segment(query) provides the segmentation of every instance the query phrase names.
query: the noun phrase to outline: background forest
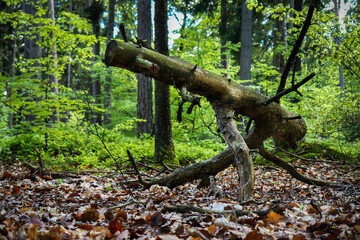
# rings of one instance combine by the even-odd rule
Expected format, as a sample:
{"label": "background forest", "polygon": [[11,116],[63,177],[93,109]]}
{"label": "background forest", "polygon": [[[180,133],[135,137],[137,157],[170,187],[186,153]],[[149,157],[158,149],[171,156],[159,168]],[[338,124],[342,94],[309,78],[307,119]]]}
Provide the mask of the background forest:
{"label": "background forest", "polygon": [[[102,61],[107,43],[112,39],[124,39],[120,27],[122,22],[129,39],[136,41],[135,37],[156,39],[156,31],[148,27],[142,27],[143,21],[138,20],[138,12],[153,14],[154,4],[147,1],[123,0],[86,1],[78,0],[2,0],[0,19],[0,67],[1,73],[0,94],[0,159],[9,163],[14,161],[37,162],[41,157],[47,167],[55,170],[81,168],[112,168],[126,164],[127,155],[126,150],[130,149],[135,158],[153,162],[156,133],[152,119],[161,112],[155,111],[155,96],[152,90],[153,81],[145,90],[138,82],[141,77],[123,69],[107,67]],[[169,33],[169,55],[179,57],[203,68],[226,76],[270,96],[275,96],[283,67],[304,21],[310,1],[294,0],[261,1],[219,0],[206,1],[170,0],[169,5],[169,29],[176,29]],[[308,131],[303,144],[312,145],[317,157],[341,157],[347,161],[359,160],[360,138],[360,24],[360,7],[356,1],[324,1],[312,1],[316,6],[316,12],[291,74],[291,78],[297,82],[314,71],[317,75],[300,89],[301,94],[292,93],[282,99],[282,104],[291,111],[300,115],[306,120]],[[191,114],[184,113],[180,124],[177,120],[177,111],[181,100],[178,90],[170,87],[170,96],[172,139],[176,155],[169,162],[185,165],[212,157],[227,146],[217,131],[215,115],[210,105],[202,98],[201,108],[196,106]],[[241,116],[237,119],[239,128],[244,133],[247,119]],[[151,113],[146,116],[141,104],[147,105]],[[151,95],[147,100],[140,92],[140,88]],[[275,145],[269,140],[268,146]]]}

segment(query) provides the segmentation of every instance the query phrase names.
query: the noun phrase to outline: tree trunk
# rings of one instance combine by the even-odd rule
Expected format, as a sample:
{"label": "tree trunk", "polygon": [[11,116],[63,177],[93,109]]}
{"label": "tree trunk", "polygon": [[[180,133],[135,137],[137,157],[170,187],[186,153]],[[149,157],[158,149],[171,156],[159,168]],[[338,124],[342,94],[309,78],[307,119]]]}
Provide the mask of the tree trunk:
{"label": "tree trunk", "polygon": [[[146,121],[137,122],[137,137],[139,138],[142,134],[146,133],[151,134],[153,127],[153,114],[152,83],[152,79],[147,77],[142,74],[137,75],[138,80],[137,111],[137,118]],[[138,0],[137,4],[138,14],[138,38],[145,41],[148,46],[151,46],[151,2],[148,0]]]}
{"label": "tree trunk", "polygon": [[228,106],[226,102],[221,100],[219,101],[211,101],[212,106],[216,114],[217,124],[219,129],[225,138],[232,153],[234,158],[234,164],[237,168],[239,181],[238,198],[239,201],[243,201],[249,199],[252,194],[254,186],[254,173],[253,168],[252,161],[250,157],[248,147],[240,134],[234,121],[234,112],[232,108]]}
{"label": "tree trunk", "polygon": [[[335,24],[337,24],[336,31],[339,32],[340,32],[339,22],[340,20],[339,15],[340,1],[336,0],[333,0],[334,4],[334,11],[337,18],[338,23]],[[344,81],[344,77],[343,70],[341,66],[339,66],[339,85],[342,89],[344,92],[345,85]],[[341,46],[341,42],[340,37],[336,37],[336,43],[339,47]]]}
{"label": "tree trunk", "polygon": [[[111,116],[110,112],[112,104],[112,95],[111,84],[112,86],[111,70],[109,70],[107,77],[106,75],[106,80],[104,86],[104,107],[106,111],[104,114],[104,124],[108,126],[111,122]],[[110,42],[113,37],[115,20],[115,7],[116,1],[114,0],[109,0],[109,4],[107,30],[106,37],[107,35],[107,43]]]}
{"label": "tree trunk", "polygon": [[[69,61],[66,65],[66,87],[70,89],[71,87],[71,64]],[[69,122],[70,114],[70,109],[66,110],[66,115],[65,122],[67,123]],[[69,5],[69,12],[72,12],[72,0],[70,0]],[[71,51],[69,51],[68,56],[70,60],[71,58]],[[71,24],[69,24],[69,29],[71,29]]]}
{"label": "tree trunk", "polygon": [[[291,8],[292,8],[297,11],[300,12],[303,10],[303,0],[295,0],[291,1]],[[298,56],[296,56],[294,63],[295,64],[294,69],[295,72],[297,72],[301,73],[301,58]],[[302,26],[296,25],[294,27],[299,29]]]}
{"label": "tree trunk", "polygon": [[[99,39],[100,33],[100,20],[104,9],[103,8],[103,3],[95,0],[93,0],[93,1],[89,9],[90,9],[89,17],[88,17],[91,21],[92,23],[93,33],[98,41],[94,43],[93,47],[93,51],[94,55],[93,60],[94,64],[97,60],[97,58],[100,54],[100,43]],[[91,91],[92,95],[95,100],[97,107],[101,107],[101,82],[100,77],[96,76],[91,79],[92,83],[91,88]],[[100,126],[102,123],[102,118],[101,113],[94,112],[92,117],[92,121],[99,124]]]}
{"label": "tree trunk", "polygon": [[[286,43],[287,32],[286,23],[286,15],[285,15],[281,18],[283,19],[275,18],[274,40],[274,51],[275,51],[273,59],[273,64],[277,70],[281,73],[284,71],[285,63],[285,59],[283,54],[281,54],[285,51],[281,51],[277,49],[278,45],[284,46],[288,45]],[[283,0],[277,0],[276,3],[279,4],[283,2]]]}
{"label": "tree trunk", "polygon": [[[225,35],[227,31],[228,27],[226,26],[228,25],[227,20],[228,16],[227,15],[228,1],[226,0],[221,0],[221,10],[220,25],[220,29],[221,47],[221,64],[223,68],[227,70],[228,68],[228,56],[226,53],[227,50],[226,45]],[[224,74],[224,77],[228,78],[229,76],[228,74]]]}
{"label": "tree trunk", "polygon": [[[12,82],[15,77],[16,71],[15,73],[16,55],[18,50],[17,47],[17,37],[14,37],[13,41],[12,52],[11,72],[11,80]],[[8,115],[8,129],[12,129],[14,120],[14,114],[11,109],[10,112]],[[7,97],[10,99],[13,93],[13,91],[11,87],[9,87],[7,91],[8,91]],[[17,36],[17,28],[14,28],[13,31],[13,35],[16,36]],[[3,63],[5,66],[4,62]]]}
{"label": "tree trunk", "polygon": [[[36,34],[35,37],[30,37],[32,38],[25,36],[24,39],[24,58],[27,59],[38,59],[42,57],[42,51],[41,47],[36,43],[42,40],[39,34]],[[25,0],[23,5],[24,13],[29,14],[35,16],[36,10],[28,0]],[[37,73],[33,75],[32,78],[40,80],[42,78],[40,69],[42,65],[38,62],[36,62],[30,66],[34,68]],[[26,121],[32,121],[37,117],[32,114],[32,110],[28,109],[27,111],[31,113],[26,115],[25,116]],[[24,29],[30,31],[30,28],[35,27],[36,27],[35,23],[33,26],[29,26],[25,24]],[[38,99],[30,99],[26,101],[38,101]],[[29,93],[25,93],[26,96]]]}
{"label": "tree trunk", "polygon": [[[56,98],[59,92],[58,85],[58,80],[57,76],[53,75],[49,75],[50,83],[49,81],[50,88],[50,92],[54,94],[54,96],[50,96]],[[53,63],[52,62],[52,67],[54,70],[57,69],[57,53],[56,42],[54,42],[52,46],[52,51],[51,49],[50,55],[52,55]],[[54,0],[50,0],[48,1],[49,11],[49,16],[51,20],[53,25],[55,26],[55,15]],[[52,115],[51,118],[51,122],[56,122],[60,121],[59,114],[59,113],[55,107]]]}
{"label": "tree trunk", "polygon": [[[241,40],[240,63],[240,80],[245,80],[250,81],[251,79],[251,72],[252,42],[252,11],[248,9],[246,0],[242,0],[242,5],[241,28]],[[248,82],[243,85],[250,85],[250,82]]]}
{"label": "tree trunk", "polygon": [[[155,147],[154,160],[157,162],[173,162],[175,158],[174,146],[172,140],[171,120],[170,103],[170,93],[169,86],[163,83],[162,81],[167,81],[164,79],[155,82]],[[155,0],[155,48],[160,54],[168,55],[168,35],[167,18],[168,20],[167,11],[167,0]]]}

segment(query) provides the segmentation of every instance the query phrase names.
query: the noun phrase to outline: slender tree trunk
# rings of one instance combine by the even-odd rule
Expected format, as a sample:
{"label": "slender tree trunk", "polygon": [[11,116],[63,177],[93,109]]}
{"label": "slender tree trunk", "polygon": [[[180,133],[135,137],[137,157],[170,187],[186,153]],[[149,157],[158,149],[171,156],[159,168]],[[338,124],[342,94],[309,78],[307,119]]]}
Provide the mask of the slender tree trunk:
{"label": "slender tree trunk", "polygon": [[109,8],[108,17],[107,34],[107,42],[109,42],[113,37],[114,30],[115,18],[115,10],[116,0],[109,0]]}
{"label": "slender tree trunk", "polygon": [[[66,65],[66,87],[70,89],[71,87],[71,64],[69,61]],[[70,112],[70,110],[68,110],[66,111],[66,115],[65,122],[67,123],[69,122]],[[69,11],[72,12],[72,1],[70,1]],[[70,50],[68,54],[69,60],[71,57],[71,51]],[[71,23],[69,26],[69,29],[71,29]]]}
{"label": "slender tree trunk", "polygon": [[[90,16],[90,20],[92,21],[93,33],[95,36],[97,40],[94,44],[93,47],[93,51],[94,55],[93,60],[94,64],[97,60],[97,58],[100,54],[100,43],[99,39],[100,33],[100,21],[103,10],[101,5],[104,3],[93,0],[91,7],[92,14]],[[101,81],[99,77],[93,77],[92,80],[92,95],[95,100],[97,106],[100,107],[102,102],[101,99]],[[92,116],[92,120],[94,123],[98,123],[100,126],[102,123],[102,114],[100,113],[95,113],[94,111],[94,116]]]}
{"label": "slender tree trunk", "polygon": [[[137,122],[137,137],[139,137],[145,133],[151,133],[153,128],[153,108],[152,91],[152,79],[143,75],[142,73],[137,75],[138,80],[137,111],[137,118],[146,121],[141,121]],[[151,0],[138,0],[137,4],[138,14],[138,38],[145,41],[148,46],[151,46]]]}
{"label": "slender tree trunk", "polygon": [[[111,116],[110,112],[112,104],[112,93],[111,89],[112,81],[111,75],[111,68],[107,71],[109,72],[107,78],[106,76],[106,81],[104,85],[104,92],[105,90],[104,97],[104,107],[106,111],[104,115],[104,124],[107,125],[111,123]],[[115,9],[116,1],[114,0],[109,0],[108,25],[107,23],[107,43],[110,42],[111,38],[113,38],[114,31],[115,17]]]}
{"label": "slender tree trunk", "polygon": [[[340,0],[333,0],[334,6],[334,10],[335,14],[337,17],[337,21],[338,21],[336,29],[337,32],[340,32],[340,28],[338,24],[340,20],[339,16]],[[343,70],[341,66],[339,66],[339,85],[344,91],[345,86]],[[341,41],[339,37],[336,37],[336,43],[340,48],[341,46]]]}
{"label": "slender tree trunk", "polygon": [[[12,55],[11,72],[11,80],[12,82],[15,76],[15,65],[16,61],[17,45],[16,40],[17,42],[17,38],[18,37],[14,37],[13,42]],[[13,122],[14,116],[13,112],[10,112],[8,115],[8,129],[11,129],[13,126]],[[12,94],[12,90],[10,87],[8,93],[8,98],[10,98]],[[17,28],[15,28],[13,34],[16,36],[17,34]]]}
{"label": "slender tree trunk", "polygon": [[[50,87],[50,92],[55,96],[51,96],[57,98],[58,92],[59,94],[58,83],[58,78],[54,75],[50,75],[49,77],[50,83],[49,81]],[[54,0],[50,0],[48,1],[49,11],[49,16],[52,22],[53,26],[55,26],[55,15]],[[57,53],[56,42],[54,42],[52,46],[52,49],[50,53],[52,56],[53,62],[51,67],[54,69],[57,69]],[[53,114],[51,117],[51,121],[56,122],[60,120],[59,115],[59,114],[56,108],[54,108]]]}
{"label": "slender tree trunk", "polygon": [[[175,152],[173,143],[172,138],[171,119],[170,104],[170,90],[168,85],[160,81],[156,81],[155,84],[155,150],[154,157],[155,161],[160,162],[171,162],[175,160]],[[167,12],[167,0],[155,0],[155,47],[158,52],[167,55],[169,54],[168,49],[168,30],[167,21],[168,17]]]}
{"label": "slender tree trunk", "polygon": [[[251,80],[251,72],[252,42],[252,11],[248,9],[246,0],[242,0],[242,5],[241,28],[241,40],[240,63],[240,80],[246,80],[250,81]],[[250,85],[250,82],[248,82],[244,84],[246,85]]]}
{"label": "slender tree trunk", "polygon": [[[221,64],[223,68],[227,70],[228,68],[228,56],[226,53],[227,49],[226,46],[226,42],[225,35],[227,31],[228,27],[226,26],[228,25],[227,20],[227,15],[228,1],[226,0],[221,0],[221,11],[220,28],[221,48]],[[224,74],[224,76],[228,78],[229,76],[228,74]]]}
{"label": "slender tree trunk", "polygon": [[[275,51],[273,59],[273,66],[275,66],[277,70],[281,73],[284,71],[285,63],[285,59],[283,55],[283,51],[278,50],[277,48],[279,45],[283,46],[287,46],[286,39],[287,35],[286,20],[286,16],[283,16],[283,19],[275,18],[274,40],[274,51]],[[277,0],[276,3],[278,4],[283,3],[283,0]]]}
{"label": "slender tree trunk", "polygon": [[[299,12],[303,10],[303,0],[292,0],[291,3],[291,8]],[[302,66],[301,65],[301,58],[297,55],[295,59],[294,65],[294,69],[296,73],[297,72],[301,73]],[[302,26],[296,25],[293,27],[300,29],[301,27]]]}
{"label": "slender tree trunk", "polygon": [[[29,36],[25,35],[24,40],[24,58],[27,59],[37,59],[42,57],[42,52],[41,47],[36,43],[42,39],[38,33],[34,38],[30,38]],[[34,7],[30,4],[28,0],[25,0],[23,4],[24,13],[29,14],[34,16],[35,15],[35,11]],[[41,77],[41,72],[40,70],[41,64],[37,63],[35,63],[30,67],[33,67],[39,69],[32,77],[40,80],[42,76]],[[33,116],[31,109],[27,111],[31,113],[25,116],[26,121],[33,121],[35,118],[34,114]],[[29,31],[31,30],[29,29],[36,26],[29,26],[25,24],[24,28]],[[31,99],[28,101],[36,101],[39,99]],[[25,93],[26,96],[29,93]]]}

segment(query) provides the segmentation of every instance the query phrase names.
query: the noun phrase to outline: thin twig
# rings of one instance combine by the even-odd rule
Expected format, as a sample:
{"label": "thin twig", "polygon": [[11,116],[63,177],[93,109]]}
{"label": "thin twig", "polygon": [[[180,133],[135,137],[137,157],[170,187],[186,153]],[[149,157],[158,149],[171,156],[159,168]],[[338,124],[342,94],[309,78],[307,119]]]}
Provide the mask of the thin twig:
{"label": "thin twig", "polygon": [[137,167],[137,166],[136,162],[134,158],[129,150],[127,150],[127,152],[129,159],[131,162],[134,168],[136,174],[138,178],[139,183],[145,186],[146,187],[150,186],[151,185],[150,183],[143,180],[139,171]]}

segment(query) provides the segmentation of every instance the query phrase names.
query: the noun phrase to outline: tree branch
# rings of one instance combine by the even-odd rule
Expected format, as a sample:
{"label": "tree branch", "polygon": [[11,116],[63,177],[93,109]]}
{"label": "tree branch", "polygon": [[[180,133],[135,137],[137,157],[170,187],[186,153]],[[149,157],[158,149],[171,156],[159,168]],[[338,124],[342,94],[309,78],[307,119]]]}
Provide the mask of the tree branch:
{"label": "tree branch", "polygon": [[303,182],[311,185],[322,186],[331,186],[338,187],[341,186],[335,183],[324,180],[317,179],[305,176],[297,171],[294,166],[272,153],[267,150],[263,147],[262,147],[258,149],[261,156],[279,166],[286,170],[291,176]]}
{"label": "tree branch", "polygon": [[137,167],[137,166],[136,162],[131,153],[128,149],[127,152],[129,159],[133,166],[136,174],[138,178],[139,183],[145,186],[145,187],[149,187],[151,184],[143,180],[139,171]]}
{"label": "tree branch", "polygon": [[306,83],[310,80],[315,76],[315,73],[312,73],[305,78],[303,80],[287,89],[284,90],[279,93],[275,94],[277,95],[269,99],[265,102],[265,105],[268,105],[273,102],[279,102],[280,98],[289,93],[294,91],[297,92],[299,87],[300,87]]}
{"label": "tree branch", "polygon": [[[307,31],[311,24],[312,15],[313,15],[315,9],[315,5],[310,5],[308,12],[301,31],[291,52],[287,61],[283,72],[281,77],[279,86],[277,90],[277,94],[278,94],[284,90],[286,83],[286,81],[292,65],[293,65],[295,58],[300,48]],[[277,101],[279,104],[279,102],[280,97]]]}

